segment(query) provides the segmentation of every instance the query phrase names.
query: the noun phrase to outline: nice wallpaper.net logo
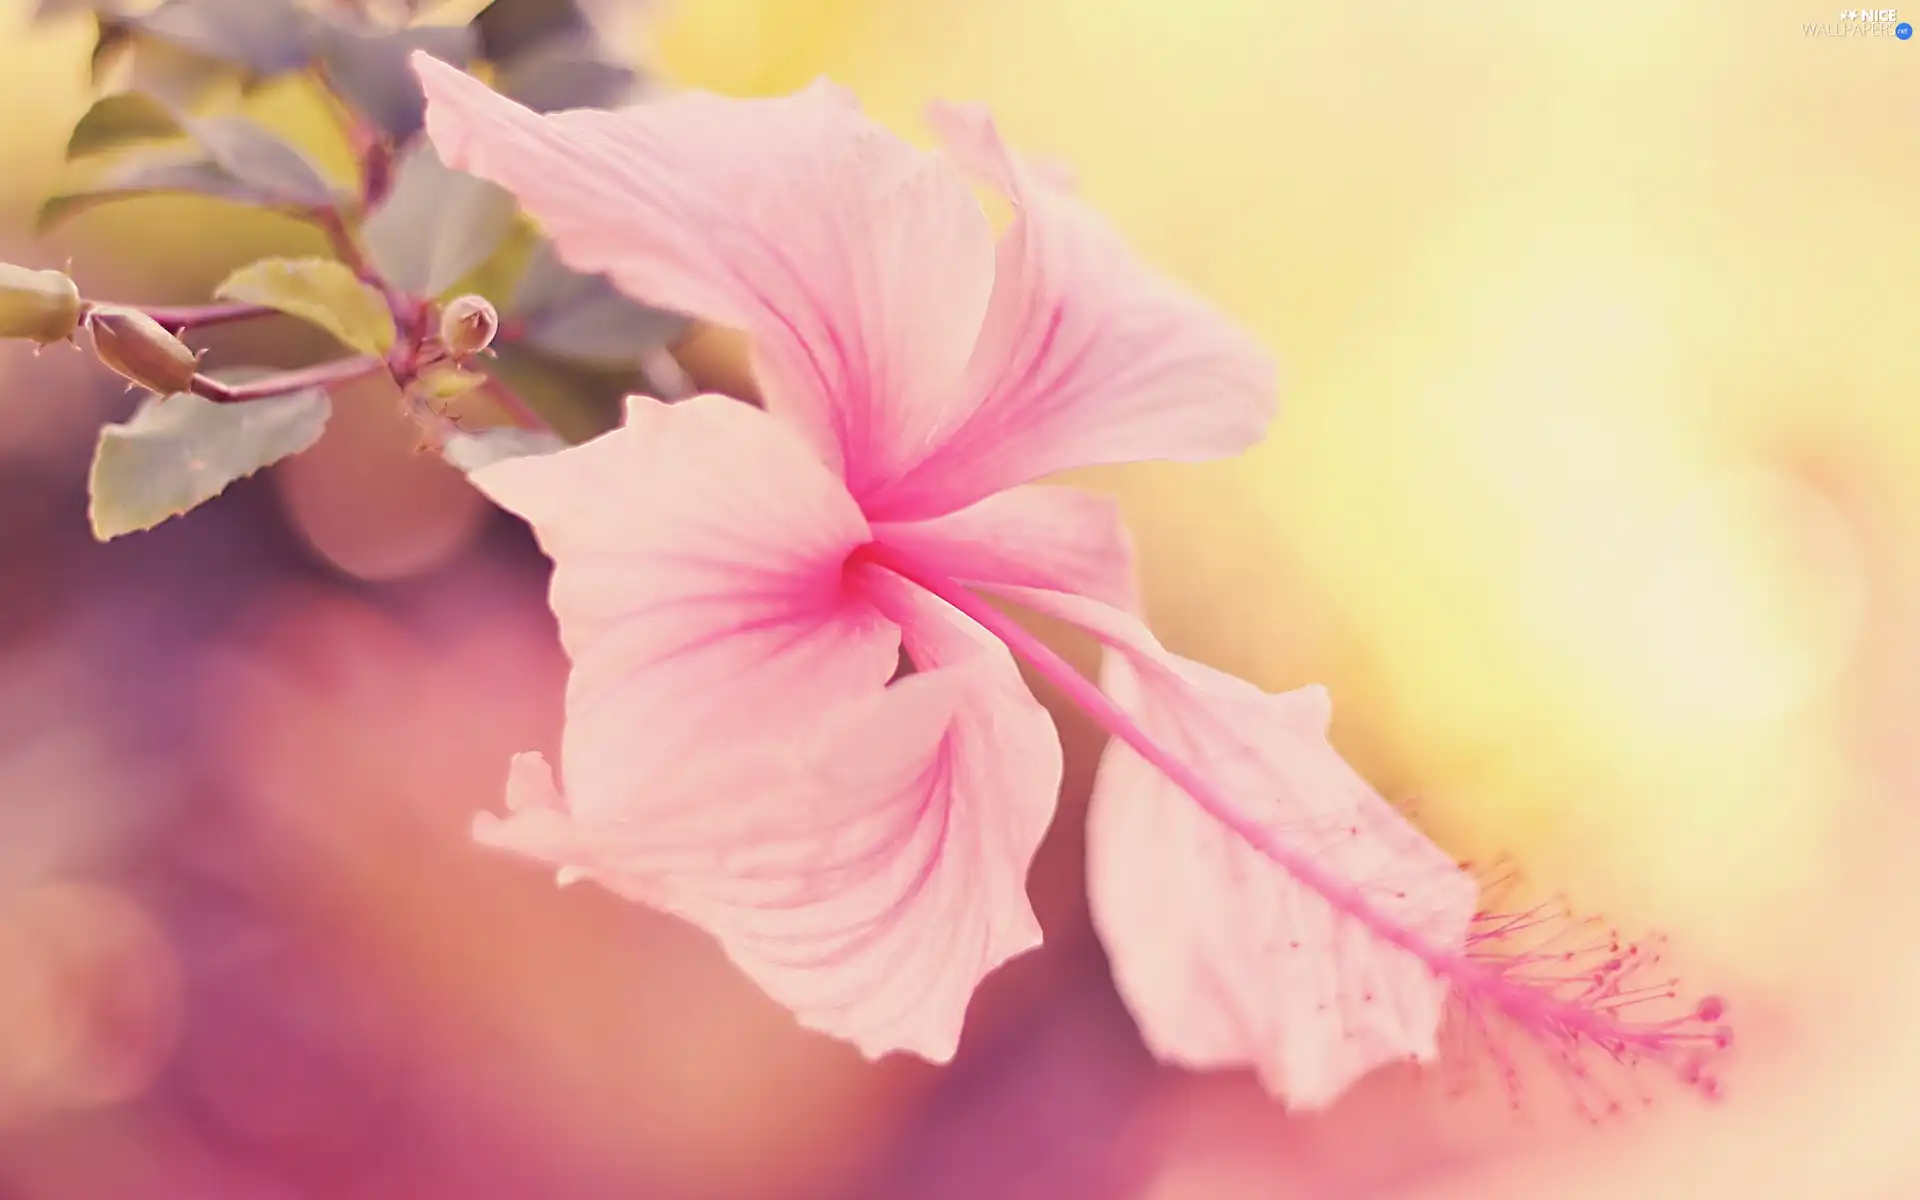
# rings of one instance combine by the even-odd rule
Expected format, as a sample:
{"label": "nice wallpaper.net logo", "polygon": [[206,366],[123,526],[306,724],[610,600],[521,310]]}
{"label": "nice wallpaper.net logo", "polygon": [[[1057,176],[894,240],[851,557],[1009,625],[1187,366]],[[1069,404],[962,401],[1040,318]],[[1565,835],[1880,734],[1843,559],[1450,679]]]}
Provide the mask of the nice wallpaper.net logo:
{"label": "nice wallpaper.net logo", "polygon": [[1914,32],[1912,24],[1902,19],[1897,9],[1843,9],[1833,21],[1809,21],[1802,24],[1805,36],[1828,38],[1870,37],[1891,38],[1903,41],[1910,40]]}

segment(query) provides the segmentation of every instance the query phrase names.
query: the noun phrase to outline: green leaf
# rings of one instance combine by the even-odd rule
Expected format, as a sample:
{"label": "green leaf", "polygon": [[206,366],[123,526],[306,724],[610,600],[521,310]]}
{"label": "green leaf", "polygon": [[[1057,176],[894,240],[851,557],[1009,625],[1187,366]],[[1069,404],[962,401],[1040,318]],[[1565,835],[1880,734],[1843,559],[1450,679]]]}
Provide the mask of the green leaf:
{"label": "green leaf", "polygon": [[299,207],[321,207],[335,202],[334,191],[316,166],[301,151],[269,129],[244,117],[225,116],[202,119],[180,119],[182,123],[211,159],[238,180],[283,205]]}
{"label": "green leaf", "polygon": [[329,84],[344,101],[383,129],[397,143],[410,139],[423,128],[425,97],[408,64],[408,56],[418,48],[443,61],[464,67],[478,51],[477,36],[468,27],[424,26],[390,32],[365,30],[335,19],[327,24],[322,35],[321,61]]}
{"label": "green leaf", "polygon": [[423,141],[412,148],[397,166],[393,187],[383,205],[365,221],[361,233],[372,262],[393,285],[416,296],[439,297],[488,259],[500,246],[513,226],[517,208],[509,194],[492,184],[446,167],[430,145]]}
{"label": "green leaf", "polygon": [[318,169],[301,151],[269,129],[243,117],[194,118],[186,115],[181,106],[164,96],[127,92],[101,98],[83,115],[70,136],[66,154],[69,159],[95,155],[161,139],[191,136],[211,160],[233,179],[280,203],[313,208],[333,201],[333,191]]}
{"label": "green leaf", "polygon": [[[209,0],[168,0],[156,8],[140,0],[41,0],[33,18],[37,22],[86,12],[95,18],[96,38],[90,57],[90,77],[95,86],[101,85],[116,65],[131,57],[131,88],[179,102],[190,103],[243,68],[229,61],[220,42],[231,36],[220,29],[224,14],[212,8]],[[286,0],[242,0],[242,19],[277,18],[286,11]],[[284,37],[288,27],[281,23],[272,36]],[[214,36],[207,36],[208,12],[215,27]],[[202,9],[196,16],[187,10]]]}
{"label": "green leaf", "polygon": [[271,258],[258,261],[234,272],[214,291],[217,298],[264,305],[298,317],[326,330],[344,344],[364,354],[382,357],[392,348],[396,337],[395,323],[384,297],[341,263],[332,260]]}
{"label": "green leaf", "polygon": [[125,26],[102,17],[96,21],[96,39],[89,58],[89,81],[96,88],[101,86],[126,49],[131,46],[134,39],[132,31]]}
{"label": "green leaf", "polygon": [[244,79],[244,72],[231,64],[163,40],[146,36],[131,26],[102,19],[91,65],[92,80],[97,87],[110,78],[125,62],[124,81],[125,89],[145,93],[182,108],[195,106]]}
{"label": "green leaf", "polygon": [[66,150],[68,160],[119,150],[136,145],[186,136],[186,130],[165,104],[147,95],[129,92],[104,97],[95,102],[73,128]]}
{"label": "green leaf", "polygon": [[[42,205],[35,224],[41,233],[74,214],[110,200],[161,192],[188,192],[236,202],[301,211],[332,204],[337,197],[314,165],[296,148],[262,126],[239,117],[196,119],[172,113],[169,118],[201,144],[198,151],[164,147],[117,162],[88,185],[53,195]],[[132,123],[145,130],[158,130],[161,114],[171,112],[165,101],[149,97],[126,102],[98,117],[99,105],[83,119],[74,136],[86,154],[102,149]]]}
{"label": "green leaf", "polygon": [[173,192],[196,194],[237,203],[269,205],[273,200],[245,184],[203,154],[148,156],[121,163],[88,186],[51,196],[42,205],[35,220],[36,231],[42,233],[70,217],[105,202],[151,194]]}
{"label": "green leaf", "polygon": [[576,0],[493,0],[473,21],[479,35],[482,55],[496,63],[505,63],[536,47],[558,39],[589,37],[596,32]]}
{"label": "green leaf", "polygon": [[607,56],[595,44],[567,40],[543,44],[519,56],[500,72],[497,90],[539,113],[575,108],[611,108],[632,101],[641,81],[631,68]]}
{"label": "green leaf", "polygon": [[569,443],[552,432],[510,428],[500,428],[471,433],[457,432],[448,438],[442,448],[442,456],[449,463],[464,472],[470,472],[506,459],[550,453],[566,448]]}
{"label": "green leaf", "polygon": [[219,404],[185,392],[147,400],[127,423],[105,425],[100,434],[91,471],[89,515],[95,537],[102,541],[149,528],[192,509],[221,493],[229,484],[279,460],[307,449],[318,440],[332,409],[325,391],[315,389],[236,404]]}
{"label": "green leaf", "polygon": [[641,389],[645,378],[635,369],[609,369],[558,359],[519,344],[501,344],[495,358],[483,359],[476,365],[511,389],[568,441],[582,442],[619,425],[623,398]]}
{"label": "green leaf", "polygon": [[545,243],[535,253],[509,310],[519,320],[522,332],[518,339],[551,355],[611,366],[638,365],[645,351],[678,338],[687,327],[687,318],[637,303],[620,292],[605,277],[576,274],[562,265]]}
{"label": "green leaf", "polygon": [[489,300],[502,313],[507,311],[534,252],[543,241],[530,220],[521,214],[516,216],[498,247],[478,266],[461,277],[454,286],[444,291],[440,295],[478,294]]}
{"label": "green leaf", "polygon": [[431,403],[443,403],[457,398],[488,382],[489,377],[484,374],[449,366],[440,366],[428,370],[418,377],[409,389],[410,395]]}
{"label": "green leaf", "polygon": [[131,87],[178,104],[193,104],[215,90],[236,82],[248,88],[306,66],[318,51],[318,23],[299,0],[166,0],[141,12],[142,0],[95,4],[98,32],[92,56],[92,78],[97,87],[121,60],[131,59]]}
{"label": "green leaf", "polygon": [[610,107],[631,99],[639,84],[638,74],[609,54],[594,24],[578,0],[494,0],[475,19],[482,55],[499,67],[497,90],[540,112],[582,107]]}
{"label": "green leaf", "polygon": [[163,41],[194,54],[233,64],[260,78],[278,75],[306,66],[318,49],[318,28],[311,14],[295,0],[169,0],[147,14],[115,18],[140,34]]}
{"label": "green leaf", "polygon": [[105,0],[39,0],[33,18],[34,22],[38,22],[70,14],[91,13],[105,6]]}

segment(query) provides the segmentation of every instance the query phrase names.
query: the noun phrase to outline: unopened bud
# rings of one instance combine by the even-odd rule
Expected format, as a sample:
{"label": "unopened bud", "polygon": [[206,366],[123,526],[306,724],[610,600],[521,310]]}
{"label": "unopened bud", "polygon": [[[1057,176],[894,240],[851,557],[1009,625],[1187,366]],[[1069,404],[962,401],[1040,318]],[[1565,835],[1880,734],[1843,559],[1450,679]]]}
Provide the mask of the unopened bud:
{"label": "unopened bud", "polygon": [[43,346],[73,336],[80,323],[83,305],[76,284],[64,273],[47,270],[32,270],[9,264],[0,264],[0,337],[30,339]]}
{"label": "unopened bud", "polygon": [[498,332],[499,320],[496,310],[486,299],[476,295],[464,295],[448,303],[441,314],[440,337],[449,354],[457,360],[469,357],[487,348]]}
{"label": "unopened bud", "polygon": [[194,352],[146,314],[135,309],[111,305],[93,307],[86,321],[92,333],[97,357],[108,367],[135,384],[163,395],[188,391],[199,366]]}

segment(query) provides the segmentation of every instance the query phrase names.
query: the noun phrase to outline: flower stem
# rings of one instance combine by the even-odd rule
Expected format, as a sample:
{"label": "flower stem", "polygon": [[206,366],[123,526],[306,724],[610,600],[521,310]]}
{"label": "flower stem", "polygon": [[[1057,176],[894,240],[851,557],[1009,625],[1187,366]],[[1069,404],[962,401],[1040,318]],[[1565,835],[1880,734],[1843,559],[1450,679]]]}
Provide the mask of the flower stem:
{"label": "flower stem", "polygon": [[1196,770],[1155,742],[1129,715],[1040,638],[969,589],[895,547],[877,543],[863,551],[866,558],[941,599],[997,638],[1113,737],[1118,739],[1179,787],[1215,819],[1338,909],[1359,919],[1382,938],[1429,962],[1437,971],[1446,955],[1371,906],[1354,886],[1331,875],[1243,813]]}
{"label": "flower stem", "polygon": [[237,385],[224,384],[205,375],[194,377],[192,390],[203,397],[220,403],[235,403],[281,395],[307,388],[336,386],[374,374],[384,369],[386,364],[381,358],[362,356],[320,363],[313,366],[279,373]]}
{"label": "flower stem", "polygon": [[190,306],[160,306],[140,307],[140,311],[170,332],[176,334],[192,329],[204,328],[274,315],[279,311],[267,306],[247,303],[230,303]]}
{"label": "flower stem", "polygon": [[498,380],[489,378],[486,384],[482,385],[482,391],[513,419],[516,424],[525,429],[538,432],[552,432],[551,425],[519,394]]}
{"label": "flower stem", "polygon": [[388,296],[390,304],[398,312],[401,306],[395,302],[398,295],[371,264],[339,209],[330,205],[312,210],[311,217],[326,236],[337,257],[363,281],[381,290]]}

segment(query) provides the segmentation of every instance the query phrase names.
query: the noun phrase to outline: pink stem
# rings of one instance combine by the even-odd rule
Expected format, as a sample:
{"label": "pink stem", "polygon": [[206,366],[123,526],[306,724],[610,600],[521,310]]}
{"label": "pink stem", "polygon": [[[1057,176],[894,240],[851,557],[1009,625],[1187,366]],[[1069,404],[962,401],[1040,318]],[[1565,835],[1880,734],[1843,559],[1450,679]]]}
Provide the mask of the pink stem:
{"label": "pink stem", "polygon": [[277,310],[263,305],[244,303],[232,303],[195,306],[160,306],[140,307],[141,311],[171,333],[179,334],[185,330],[203,328],[277,314]]}
{"label": "pink stem", "polygon": [[339,260],[351,269],[359,279],[381,292],[397,321],[403,324],[423,310],[421,303],[392,286],[370,262],[345,218],[337,207],[328,206],[310,211],[310,217],[324,233]]}
{"label": "pink stem", "polygon": [[205,398],[224,403],[235,403],[281,395],[306,388],[339,385],[376,373],[386,366],[383,360],[371,357],[355,357],[324,362],[314,366],[280,373],[237,385],[227,385],[204,375],[195,376],[192,390]]}
{"label": "pink stem", "polygon": [[487,394],[522,428],[534,431],[551,431],[551,426],[524,398],[501,382],[490,378],[483,387]]}
{"label": "pink stem", "polygon": [[1473,1000],[1489,1004],[1530,1028],[1558,1027],[1571,1034],[1599,1042],[1655,1043],[1660,1040],[1658,1030],[1641,1030],[1551,991],[1508,976],[1493,965],[1429,941],[1372,904],[1356,886],[1330,872],[1245,815],[1204,776],[1154,741],[1130,716],[1033,633],[931,564],[895,547],[875,543],[861,549],[859,556],[940,598],[1002,642],[1112,736],[1123,742],[1190,796],[1204,811],[1342,914],[1360,923],[1374,936],[1419,959],[1436,977],[1445,979]]}

